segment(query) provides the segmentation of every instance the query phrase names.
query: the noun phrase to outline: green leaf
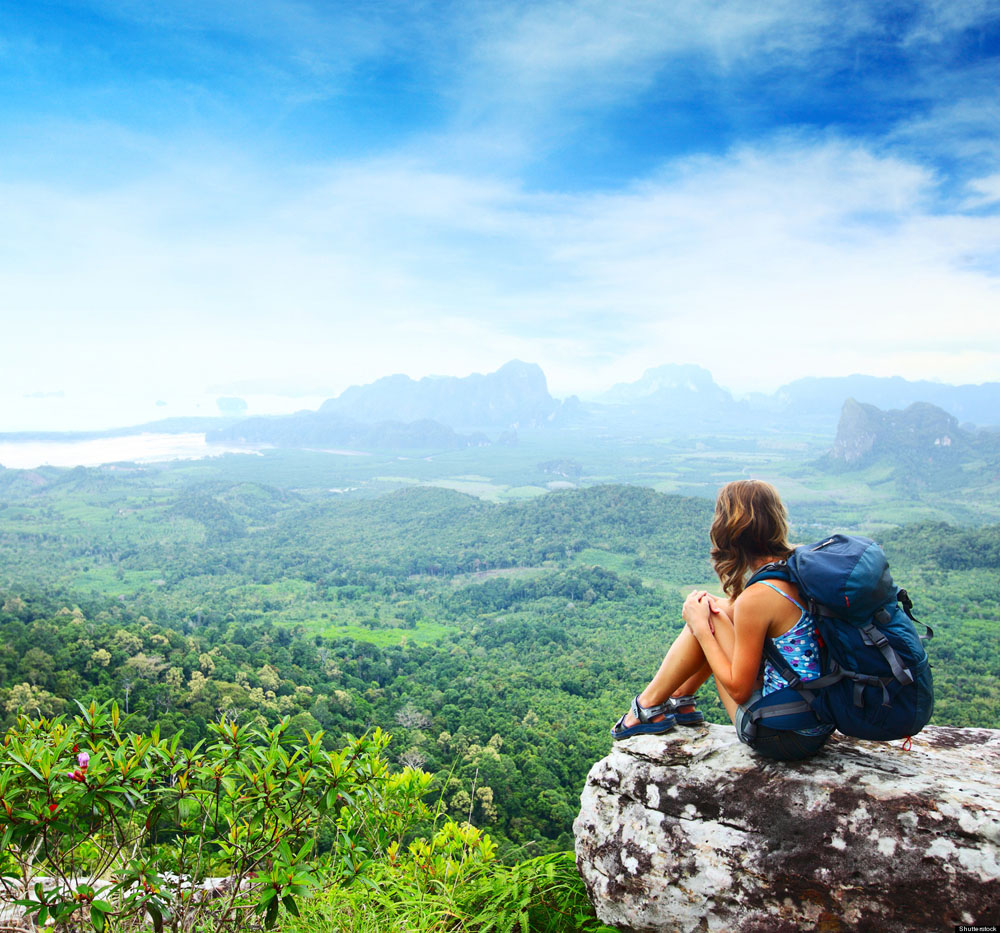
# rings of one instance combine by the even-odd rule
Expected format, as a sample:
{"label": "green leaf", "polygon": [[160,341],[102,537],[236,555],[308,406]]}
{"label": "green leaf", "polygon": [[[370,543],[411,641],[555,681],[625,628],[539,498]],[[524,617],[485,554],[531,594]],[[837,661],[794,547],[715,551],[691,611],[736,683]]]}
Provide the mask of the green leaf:
{"label": "green leaf", "polygon": [[197,800],[187,797],[178,800],[178,816],[181,821],[186,820],[191,818],[197,814],[199,807]]}
{"label": "green leaf", "polygon": [[30,772],[34,776],[41,781],[43,780],[42,775],[34,768],[18,756],[11,753],[10,758]]}
{"label": "green leaf", "polygon": [[290,895],[287,895],[281,900],[287,911],[297,918],[299,915],[299,911],[294,897]]}
{"label": "green leaf", "polygon": [[314,841],[312,838],[307,838],[299,850],[295,857],[295,861],[298,862],[302,861],[309,853],[313,847]]}
{"label": "green leaf", "polygon": [[265,925],[267,929],[271,929],[274,925],[277,918],[279,907],[279,902],[276,897],[271,899],[270,903],[268,905],[265,917]]}
{"label": "green leaf", "polygon": [[96,931],[100,933],[104,930],[105,924],[105,915],[103,911],[98,908],[95,901],[95,903],[91,905],[91,921]]}

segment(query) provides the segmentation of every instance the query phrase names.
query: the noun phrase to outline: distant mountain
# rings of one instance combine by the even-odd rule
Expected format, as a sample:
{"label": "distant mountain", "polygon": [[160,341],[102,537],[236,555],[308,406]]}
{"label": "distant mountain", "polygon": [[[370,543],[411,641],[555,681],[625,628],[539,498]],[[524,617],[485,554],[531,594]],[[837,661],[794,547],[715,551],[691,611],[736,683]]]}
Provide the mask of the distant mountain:
{"label": "distant mountain", "polygon": [[207,443],[322,449],[421,449],[448,450],[489,444],[485,435],[460,435],[451,428],[428,418],[412,422],[386,421],[368,424],[321,410],[320,412],[302,411],[291,415],[249,418],[229,427],[207,432]]}
{"label": "distant mountain", "polygon": [[626,405],[687,398],[712,401],[720,405],[732,404],[733,399],[730,393],[716,384],[708,370],[694,364],[668,364],[646,370],[638,381],[631,383],[619,383],[595,399],[599,403]]}
{"label": "distant mountain", "polygon": [[780,416],[788,415],[814,427],[834,424],[845,399],[850,398],[884,409],[902,409],[920,401],[939,407],[963,422],[984,426],[1000,425],[1000,383],[992,382],[975,385],[970,384],[957,386],[927,381],[909,381],[900,377],[878,377],[856,374],[844,377],[811,377],[798,380],[783,386],[772,396],[754,395],[749,400],[753,410]]}
{"label": "distant mountain", "polygon": [[1000,433],[989,431],[969,431],[960,426],[957,419],[940,408],[927,403],[915,403],[902,410],[883,411],[875,406],[848,399],[843,406],[834,446],[827,459],[828,468],[840,470],[864,469],[875,464],[885,464],[892,467],[896,478],[923,485],[946,480],[951,483],[960,480],[960,485],[976,485],[980,481],[995,478],[1000,471]]}
{"label": "distant mountain", "polygon": [[619,427],[634,432],[649,428],[679,430],[692,433],[709,428],[717,430],[733,430],[746,426],[747,406],[735,400],[729,392],[716,384],[708,370],[692,364],[668,364],[646,370],[638,381],[631,383],[619,383],[595,399],[597,406],[591,408],[591,413]]}
{"label": "distant mountain", "polygon": [[[716,435],[747,437],[805,434],[834,437],[845,398],[885,410],[902,410],[918,402],[933,405],[954,417],[961,428],[1000,426],[1000,382],[961,386],[863,375],[803,378],[786,384],[771,394],[756,393],[740,399],[716,383],[711,372],[694,364],[668,364],[648,369],[633,383],[619,383],[587,403],[574,396],[561,401],[549,394],[545,375],[539,365],[513,360],[491,373],[456,377],[426,377],[416,381],[405,375],[387,376],[368,384],[350,387],[315,410],[269,418],[172,418],[114,430],[81,432],[24,432],[0,434],[0,442],[85,440],[147,433],[205,433],[210,442],[284,446],[447,449],[484,443],[483,431],[493,440],[509,445],[532,429],[573,432],[577,438],[632,439]],[[237,397],[219,399],[234,414],[244,403]]]}
{"label": "distant mountain", "polygon": [[541,426],[555,416],[561,404],[549,394],[544,373],[538,365],[515,360],[507,363],[495,372],[464,377],[426,377],[416,381],[405,375],[387,376],[367,385],[350,387],[336,398],[327,400],[320,408],[320,413],[345,417],[364,422],[400,421],[409,422],[431,419],[459,430]]}
{"label": "distant mountain", "polygon": [[897,376],[887,378],[861,375],[800,379],[782,386],[773,394],[756,393],[739,400],[717,384],[708,370],[690,364],[670,364],[647,370],[636,383],[619,383],[595,399],[588,412],[634,432],[642,427],[659,428],[667,427],[693,433],[707,429],[739,432],[834,433],[845,399],[851,398],[884,409],[901,409],[920,402],[936,405],[963,422],[984,426],[1000,424],[1000,383],[956,386],[924,381],[909,381]]}
{"label": "distant mountain", "polygon": [[453,449],[490,443],[482,429],[512,429],[564,423],[578,411],[580,401],[572,399],[564,405],[550,396],[543,371],[537,365],[512,360],[495,372],[464,377],[427,377],[416,381],[405,375],[387,376],[367,385],[350,387],[339,396],[322,403],[318,412],[303,411],[287,416],[248,419],[205,435],[209,443],[325,448],[392,449]]}

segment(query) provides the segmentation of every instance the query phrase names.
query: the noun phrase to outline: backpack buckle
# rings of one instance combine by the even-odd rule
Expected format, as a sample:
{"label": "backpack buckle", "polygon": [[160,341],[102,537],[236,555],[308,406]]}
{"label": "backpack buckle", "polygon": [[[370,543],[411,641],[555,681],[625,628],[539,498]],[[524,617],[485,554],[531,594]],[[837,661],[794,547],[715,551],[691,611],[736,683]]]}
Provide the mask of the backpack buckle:
{"label": "backpack buckle", "polygon": [[865,643],[871,646],[881,648],[889,643],[885,634],[874,624],[870,624],[861,629],[862,636]]}

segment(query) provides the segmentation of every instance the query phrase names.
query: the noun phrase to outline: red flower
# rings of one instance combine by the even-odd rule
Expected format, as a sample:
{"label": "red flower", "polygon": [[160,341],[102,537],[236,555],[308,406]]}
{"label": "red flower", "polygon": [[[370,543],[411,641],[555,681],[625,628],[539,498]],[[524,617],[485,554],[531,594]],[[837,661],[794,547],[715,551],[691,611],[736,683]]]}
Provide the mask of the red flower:
{"label": "red flower", "polygon": [[58,808],[58,804],[54,803],[49,804],[49,809],[50,813],[54,813]]}

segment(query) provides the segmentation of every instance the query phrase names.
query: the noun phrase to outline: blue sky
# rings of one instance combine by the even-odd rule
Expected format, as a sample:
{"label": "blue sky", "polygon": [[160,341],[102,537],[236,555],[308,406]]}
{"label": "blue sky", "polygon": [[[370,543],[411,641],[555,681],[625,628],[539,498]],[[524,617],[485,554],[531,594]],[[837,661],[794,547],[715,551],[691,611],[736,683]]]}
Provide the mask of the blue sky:
{"label": "blue sky", "polygon": [[542,364],[555,394],[594,393],[664,362],[699,362],[733,391],[770,390],[796,377],[860,372],[971,383],[1000,378],[1000,1],[870,3],[619,0],[615,2],[192,2],[17,3],[0,1],[0,311],[5,363],[0,369],[0,430],[28,426],[32,395],[62,393],[65,426],[116,422],[158,399],[160,412],[180,413],[197,396],[232,390],[319,398],[393,372],[458,375],[491,370],[514,356]]}

